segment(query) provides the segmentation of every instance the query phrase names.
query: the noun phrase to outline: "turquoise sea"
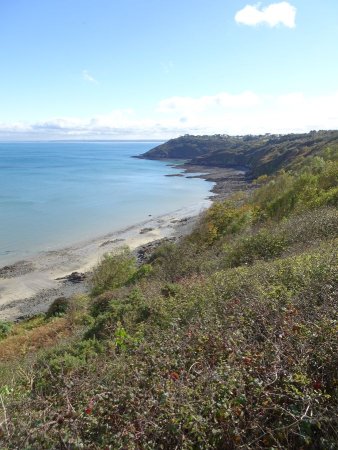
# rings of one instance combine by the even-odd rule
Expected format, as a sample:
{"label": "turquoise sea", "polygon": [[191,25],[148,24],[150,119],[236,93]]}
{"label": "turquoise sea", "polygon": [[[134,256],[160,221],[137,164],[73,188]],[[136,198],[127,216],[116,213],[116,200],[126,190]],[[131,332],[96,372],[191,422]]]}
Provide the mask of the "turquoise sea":
{"label": "turquoise sea", "polygon": [[150,214],[154,216],[166,213],[199,202],[208,197],[212,184],[201,179],[180,177],[165,177],[169,174],[180,173],[179,169],[171,167],[165,162],[136,159],[131,157],[140,154],[159,144],[155,142],[20,142],[0,143],[0,265],[16,261],[41,251],[59,248],[94,237],[102,235],[148,219]]}

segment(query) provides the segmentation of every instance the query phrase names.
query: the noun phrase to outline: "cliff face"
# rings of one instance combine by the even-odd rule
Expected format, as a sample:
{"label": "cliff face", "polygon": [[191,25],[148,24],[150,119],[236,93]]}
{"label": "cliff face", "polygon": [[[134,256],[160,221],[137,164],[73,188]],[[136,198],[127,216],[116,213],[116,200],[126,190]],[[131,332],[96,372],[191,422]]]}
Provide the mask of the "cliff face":
{"label": "cliff face", "polygon": [[[175,139],[172,139],[165,143],[158,146],[142,155],[140,156],[147,159],[192,159],[196,157],[204,155],[214,147],[216,142],[219,143],[215,136],[205,137],[186,135]],[[220,143],[220,148],[224,147],[224,140],[222,139]]]}
{"label": "cliff face", "polygon": [[306,134],[275,135],[241,136],[215,135],[211,136],[195,136],[187,135],[168,141],[141,155],[142,158],[153,159],[190,159],[189,164],[208,166],[230,167],[239,166],[248,168],[254,176],[269,174],[281,168],[286,167],[296,158],[315,154],[326,147],[338,145],[338,131],[319,131]]}

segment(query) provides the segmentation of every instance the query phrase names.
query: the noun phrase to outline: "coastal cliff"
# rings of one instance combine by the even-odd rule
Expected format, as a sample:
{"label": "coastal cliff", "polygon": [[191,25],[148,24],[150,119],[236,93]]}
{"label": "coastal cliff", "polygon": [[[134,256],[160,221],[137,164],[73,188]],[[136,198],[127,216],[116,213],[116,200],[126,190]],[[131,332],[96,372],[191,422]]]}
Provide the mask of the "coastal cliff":
{"label": "coastal cliff", "polygon": [[[338,283],[338,147],[335,132],[320,132],[293,139],[279,137],[264,158],[272,157],[270,166],[265,162],[260,146],[255,154],[254,143],[262,138],[252,138],[250,150],[242,152],[251,168],[270,175],[258,177],[254,182],[255,189],[239,192],[224,201],[216,202],[200,216],[190,233],[175,241],[168,239],[139,249],[138,258],[124,247],[119,253],[107,253],[88,277],[88,294],[56,299],[47,312],[18,323],[0,322],[0,393],[2,408],[0,415],[0,447],[6,449],[190,449],[253,449],[333,449],[337,447],[337,323],[336,319]],[[234,161],[242,161],[235,151],[232,159],[220,158],[224,166]],[[142,237],[151,229],[144,224],[139,232]],[[173,157],[169,150],[164,156]]]}
{"label": "coastal cliff", "polygon": [[275,135],[274,134],[237,136],[222,135],[202,136],[187,135],[171,140],[152,149],[139,157],[149,159],[176,159],[189,160],[189,165],[212,167],[241,168],[246,168],[252,176],[269,175],[282,168],[286,168],[297,158],[302,158],[315,155],[323,148],[328,145],[338,144],[338,131],[314,131],[306,134],[297,134]]}

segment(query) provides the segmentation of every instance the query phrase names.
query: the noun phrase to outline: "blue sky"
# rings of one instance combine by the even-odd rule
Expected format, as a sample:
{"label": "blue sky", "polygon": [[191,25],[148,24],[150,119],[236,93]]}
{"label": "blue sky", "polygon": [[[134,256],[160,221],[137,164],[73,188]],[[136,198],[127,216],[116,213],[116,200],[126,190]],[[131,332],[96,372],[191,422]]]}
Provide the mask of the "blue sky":
{"label": "blue sky", "polygon": [[62,139],[169,138],[188,133],[196,134],[217,133],[237,134],[271,132],[292,132],[338,128],[338,0],[303,0],[251,2],[247,0],[95,0],[2,0],[0,6],[0,139]]}

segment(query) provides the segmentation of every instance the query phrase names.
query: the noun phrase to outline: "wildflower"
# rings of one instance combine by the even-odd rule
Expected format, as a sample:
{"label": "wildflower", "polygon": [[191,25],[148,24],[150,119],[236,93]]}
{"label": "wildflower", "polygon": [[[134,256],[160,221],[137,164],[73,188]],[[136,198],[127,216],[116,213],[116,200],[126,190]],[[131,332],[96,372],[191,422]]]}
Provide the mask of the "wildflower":
{"label": "wildflower", "polygon": [[90,415],[92,413],[93,409],[94,403],[93,399],[91,399],[88,404],[87,408],[84,410],[85,414]]}
{"label": "wildflower", "polygon": [[172,372],[170,373],[170,377],[173,381],[177,381],[179,378],[179,374],[176,372]]}
{"label": "wildflower", "polygon": [[313,387],[316,390],[321,390],[323,386],[322,387],[322,383],[318,380],[316,380],[315,382],[314,380]]}

